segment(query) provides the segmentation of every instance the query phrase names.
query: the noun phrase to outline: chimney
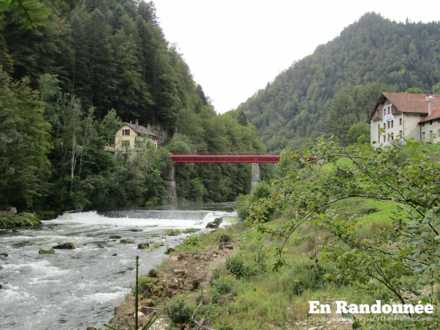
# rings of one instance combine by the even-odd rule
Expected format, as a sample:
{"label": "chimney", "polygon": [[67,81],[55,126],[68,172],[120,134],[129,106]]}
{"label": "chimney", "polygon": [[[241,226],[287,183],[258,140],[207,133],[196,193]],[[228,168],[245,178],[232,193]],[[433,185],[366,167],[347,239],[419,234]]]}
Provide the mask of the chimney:
{"label": "chimney", "polygon": [[427,103],[428,111],[428,116],[431,116],[432,114],[432,102],[433,96],[431,95],[427,96],[426,95],[425,99]]}

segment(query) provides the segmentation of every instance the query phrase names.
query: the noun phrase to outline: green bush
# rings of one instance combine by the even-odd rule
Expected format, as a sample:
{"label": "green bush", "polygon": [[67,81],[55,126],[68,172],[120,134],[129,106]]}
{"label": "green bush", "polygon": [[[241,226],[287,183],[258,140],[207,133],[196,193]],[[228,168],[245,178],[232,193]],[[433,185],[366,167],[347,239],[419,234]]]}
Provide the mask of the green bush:
{"label": "green bush", "polygon": [[232,256],[227,258],[226,263],[226,269],[237,278],[242,278],[251,276],[253,273],[250,267],[245,264],[241,256]]}
{"label": "green bush", "polygon": [[308,290],[317,289],[323,286],[325,282],[325,274],[324,270],[320,265],[315,262],[311,261],[307,261],[299,261],[295,264],[287,267],[289,267],[284,273],[281,277],[280,281],[281,289],[288,293],[292,295],[300,296],[304,291]]}
{"label": "green bush", "polygon": [[237,212],[240,219],[244,221],[248,216],[248,211],[250,203],[250,196],[246,195],[239,195],[236,200],[236,204],[235,207]]}
{"label": "green bush", "polygon": [[198,246],[200,242],[200,238],[199,235],[196,234],[188,236],[184,241],[183,244],[186,247],[194,247]]}
{"label": "green bush", "polygon": [[222,244],[231,242],[232,240],[230,236],[231,235],[225,234],[221,234],[218,238],[218,243]]}
{"label": "green bush", "polygon": [[0,218],[0,229],[12,229],[24,227],[32,227],[37,226],[41,224],[40,219],[35,214],[31,213],[27,213],[23,212],[23,213],[11,215],[1,215]]}
{"label": "green bush", "polygon": [[191,320],[193,312],[193,308],[185,303],[185,301],[181,298],[175,298],[170,301],[167,306],[167,314],[171,321],[175,324],[187,324],[191,322]]}

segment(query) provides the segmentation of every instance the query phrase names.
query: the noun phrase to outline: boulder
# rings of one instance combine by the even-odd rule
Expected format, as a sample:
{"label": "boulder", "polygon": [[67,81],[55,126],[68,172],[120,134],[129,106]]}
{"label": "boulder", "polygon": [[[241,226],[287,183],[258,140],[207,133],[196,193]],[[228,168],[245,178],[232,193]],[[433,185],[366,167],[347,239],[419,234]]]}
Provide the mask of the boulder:
{"label": "boulder", "polygon": [[129,229],[129,231],[134,232],[141,232],[144,230],[137,228],[131,228],[133,229]]}
{"label": "boulder", "polygon": [[158,277],[156,276],[158,275],[156,270],[155,269],[151,269],[148,273],[148,276],[154,278]]}
{"label": "boulder", "polygon": [[201,282],[199,279],[193,279],[191,283],[192,288],[190,289],[195,290],[199,289]]}
{"label": "boulder", "polygon": [[120,243],[125,244],[131,244],[135,243],[134,240],[128,239],[122,239],[121,238]]}
{"label": "boulder", "polygon": [[180,276],[184,276],[186,275],[186,271],[183,269],[174,269],[173,271],[175,275]]}
{"label": "boulder", "polygon": [[3,287],[0,283],[0,289],[4,288]]}
{"label": "boulder", "polygon": [[113,253],[112,256],[117,256],[118,254],[117,253]]}
{"label": "boulder", "polygon": [[165,251],[165,254],[169,254],[175,251],[175,249],[170,247],[166,249],[168,250]]}
{"label": "boulder", "polygon": [[[153,300],[151,299],[146,299],[142,301],[142,305],[148,307],[153,307],[155,305]],[[146,314],[148,314],[149,310],[150,309],[145,309],[145,311],[142,311]]]}
{"label": "boulder", "polygon": [[7,258],[9,255],[6,253],[0,253],[0,257]]}
{"label": "boulder", "polygon": [[150,244],[148,242],[146,243],[139,243],[137,247],[139,248],[137,249],[145,249],[149,248]]}
{"label": "boulder", "polygon": [[51,249],[40,249],[38,253],[41,255],[50,255],[55,254],[55,252],[54,248],[49,248]]}
{"label": "boulder", "polygon": [[111,235],[110,237],[109,235],[109,239],[120,239],[123,237],[119,235]]}
{"label": "boulder", "polygon": [[206,225],[206,228],[213,229],[215,229],[219,227],[223,220],[222,218],[216,218],[214,221],[210,222]]}
{"label": "boulder", "polygon": [[66,242],[64,243],[63,243],[53,246],[53,249],[74,249],[76,248],[74,244],[75,243],[70,242]]}
{"label": "boulder", "polygon": [[87,329],[85,330],[99,330],[97,328],[93,327],[87,327]]}

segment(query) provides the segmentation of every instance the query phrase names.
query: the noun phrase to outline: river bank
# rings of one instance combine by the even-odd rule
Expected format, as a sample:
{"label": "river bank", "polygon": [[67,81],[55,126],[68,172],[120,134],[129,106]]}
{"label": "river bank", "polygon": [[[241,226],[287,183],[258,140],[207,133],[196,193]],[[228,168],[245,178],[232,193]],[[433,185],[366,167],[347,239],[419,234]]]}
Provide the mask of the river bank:
{"label": "river bank", "polygon": [[[154,314],[157,318],[151,329],[167,329],[172,324],[188,324],[192,323],[198,327],[203,328],[208,325],[209,319],[200,319],[200,315],[196,315],[196,310],[187,305],[179,298],[174,297],[189,296],[197,296],[203,299],[204,293],[208,289],[217,268],[224,264],[238,246],[238,239],[242,226],[238,224],[233,224],[227,227],[216,229],[210,232],[189,236],[170,253],[168,258],[156,269],[151,270],[148,274],[142,275],[139,280],[140,296],[138,317],[140,325],[145,325]],[[125,299],[124,303],[116,308],[114,316],[109,324],[119,330],[133,330],[135,303],[134,297],[131,293]]]}

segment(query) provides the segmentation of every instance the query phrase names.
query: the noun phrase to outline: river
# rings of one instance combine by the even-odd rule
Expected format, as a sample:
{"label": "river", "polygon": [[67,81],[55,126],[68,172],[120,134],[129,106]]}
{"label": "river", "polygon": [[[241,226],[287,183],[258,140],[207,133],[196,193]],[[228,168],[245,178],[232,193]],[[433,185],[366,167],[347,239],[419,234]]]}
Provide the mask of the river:
{"label": "river", "polygon": [[[167,229],[182,229],[191,228],[203,230],[207,223],[218,217],[234,215],[230,212],[216,211],[126,211],[109,213],[105,216],[93,212],[69,213],[50,221],[44,221],[41,229],[21,230],[14,233],[9,232],[0,234],[0,254],[5,252],[8,256],[0,256],[0,329],[16,330],[77,329],[85,330],[87,326],[100,326],[109,321],[113,314],[114,309],[130,291],[134,280],[135,255],[140,255],[141,274],[157,266],[166,257],[165,250],[181,242],[188,234],[173,236],[167,235]],[[72,242],[77,247],[73,250],[56,250],[55,255],[40,255],[38,251],[65,242]],[[138,250],[137,244],[148,242],[154,247],[147,250]],[[121,243],[121,239],[128,239],[134,241],[127,244]]]}

